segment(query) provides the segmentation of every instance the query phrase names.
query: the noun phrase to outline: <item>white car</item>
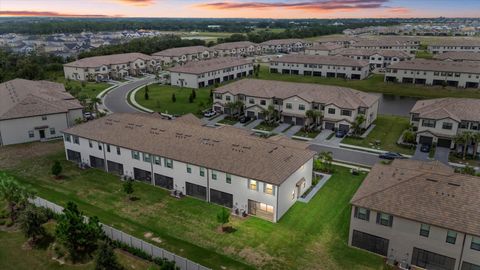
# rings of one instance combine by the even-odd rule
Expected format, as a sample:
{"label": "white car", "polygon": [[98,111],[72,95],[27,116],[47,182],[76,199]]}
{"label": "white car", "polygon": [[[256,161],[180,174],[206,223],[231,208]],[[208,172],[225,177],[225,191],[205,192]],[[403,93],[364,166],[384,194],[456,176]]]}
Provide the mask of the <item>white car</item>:
{"label": "white car", "polygon": [[211,117],[215,115],[216,113],[216,112],[212,110],[207,110],[209,111],[205,111],[204,114],[205,117]]}

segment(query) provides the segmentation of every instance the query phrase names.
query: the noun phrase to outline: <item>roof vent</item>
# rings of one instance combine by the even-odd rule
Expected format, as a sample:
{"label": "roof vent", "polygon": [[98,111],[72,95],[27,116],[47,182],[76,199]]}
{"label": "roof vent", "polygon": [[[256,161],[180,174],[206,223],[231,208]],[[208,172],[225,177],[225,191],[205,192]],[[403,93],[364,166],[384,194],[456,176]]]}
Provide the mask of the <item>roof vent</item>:
{"label": "roof vent", "polygon": [[431,182],[435,182],[435,183],[439,181],[434,179],[428,178],[426,180]]}
{"label": "roof vent", "polygon": [[459,184],[449,182],[448,185],[458,187],[461,185]]}

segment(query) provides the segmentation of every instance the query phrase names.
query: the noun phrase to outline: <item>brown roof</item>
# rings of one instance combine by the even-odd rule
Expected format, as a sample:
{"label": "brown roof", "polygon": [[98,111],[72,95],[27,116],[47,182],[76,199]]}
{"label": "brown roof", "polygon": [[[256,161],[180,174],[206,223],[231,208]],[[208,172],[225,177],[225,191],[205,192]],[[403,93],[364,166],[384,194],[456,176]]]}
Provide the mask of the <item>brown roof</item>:
{"label": "brown roof", "polygon": [[400,39],[394,39],[388,38],[390,39],[382,39],[370,40],[364,39],[357,42],[351,45],[353,47],[364,47],[393,46],[420,46],[410,43],[412,41]]}
{"label": "brown roof", "polygon": [[379,100],[379,96],[370,94],[349,88],[334,86],[317,84],[299,83],[278,81],[251,79],[244,79],[220,87],[215,90],[215,93],[230,93],[234,95],[241,94],[249,96],[264,98],[274,98],[285,99],[290,97],[297,96],[309,102],[313,102],[325,104],[333,104],[341,108],[356,109],[359,107],[369,107]]}
{"label": "brown roof", "polygon": [[477,39],[454,38],[453,38],[451,39],[442,39],[431,41],[428,46],[473,46],[477,47],[480,46],[480,41]]}
{"label": "brown roof", "polygon": [[253,46],[257,46],[258,44],[248,41],[240,41],[238,42],[233,42],[223,43],[213,46],[212,49],[217,50],[230,50],[239,48],[243,48]]}
{"label": "brown roof", "polygon": [[186,73],[193,74],[201,74],[207,72],[219,70],[232,67],[249,64],[252,64],[252,61],[241,58],[227,57],[222,57],[220,58],[216,58],[202,61],[192,62],[187,63],[183,65],[178,65],[169,69],[170,72]]}
{"label": "brown roof", "polygon": [[289,54],[272,60],[272,62],[294,63],[303,64],[317,64],[326,65],[345,66],[349,66],[364,67],[370,64],[366,61],[353,59],[348,57],[338,56],[327,56],[313,55],[293,54]]}
{"label": "brown roof", "polygon": [[314,45],[306,50],[322,50],[327,51],[336,50],[342,48],[344,48],[344,46],[334,43],[321,43],[323,44],[318,44]]}
{"label": "brown roof", "polygon": [[334,55],[349,56],[370,56],[376,54],[386,57],[410,58],[411,58],[411,55],[403,51],[395,50],[384,50],[372,49],[350,48],[343,48],[345,49],[338,50],[333,53]]}
{"label": "brown roof", "polygon": [[437,99],[418,100],[410,112],[418,114],[420,118],[437,119],[451,118],[459,122],[462,120],[467,121],[480,121],[480,99],[458,98],[441,98]]}
{"label": "brown roof", "polygon": [[480,235],[480,189],[480,177],[459,174],[454,172],[452,168],[437,161],[432,162],[409,160],[395,160],[391,165],[376,164],[365,179],[351,200],[351,204],[400,217],[474,235]]}
{"label": "brown roof", "polygon": [[151,56],[140,53],[126,53],[122,54],[117,54],[91,57],[80,59],[76,61],[64,64],[64,66],[84,68],[91,67],[97,67],[105,65],[120,64],[132,62],[138,59],[148,60],[153,59]]}
{"label": "brown roof", "polygon": [[352,43],[357,41],[361,39],[357,37],[345,36],[324,36],[326,37],[322,37],[316,40],[315,42],[321,43],[336,42],[343,42],[341,43],[347,42]]}
{"label": "brown roof", "polygon": [[73,109],[81,109],[82,107],[76,99],[66,91],[63,84],[46,81],[34,81],[22,79],[14,79],[0,84],[0,119],[9,119],[33,116],[67,112]]}
{"label": "brown roof", "polygon": [[260,45],[265,45],[270,46],[274,45],[274,46],[287,44],[304,43],[308,43],[307,41],[299,39],[273,39],[275,40],[270,40],[260,43]]}
{"label": "brown roof", "polygon": [[468,73],[475,74],[480,74],[480,63],[470,62],[462,62],[440,61],[436,60],[416,59],[412,59],[414,60],[402,61],[391,65],[387,68],[396,69],[401,69],[414,70],[427,71],[450,72]]}
{"label": "brown roof", "polygon": [[152,54],[152,56],[160,56],[175,57],[192,54],[202,53],[206,51],[211,51],[213,50],[209,48],[204,46],[187,46],[189,47],[184,47],[172,48],[168,49]]}
{"label": "brown roof", "polygon": [[447,59],[453,60],[472,61],[480,61],[480,52],[447,52],[443,53],[434,55],[434,58],[438,60],[449,60]]}
{"label": "brown roof", "polygon": [[144,152],[199,166],[277,185],[281,184],[292,174],[307,162],[315,155],[313,151],[286,146],[278,142],[249,135],[239,132],[237,128],[229,127],[214,128],[173,120],[164,120],[158,117],[145,114],[121,114],[117,113],[67,129],[65,133],[79,136],[85,138]]}

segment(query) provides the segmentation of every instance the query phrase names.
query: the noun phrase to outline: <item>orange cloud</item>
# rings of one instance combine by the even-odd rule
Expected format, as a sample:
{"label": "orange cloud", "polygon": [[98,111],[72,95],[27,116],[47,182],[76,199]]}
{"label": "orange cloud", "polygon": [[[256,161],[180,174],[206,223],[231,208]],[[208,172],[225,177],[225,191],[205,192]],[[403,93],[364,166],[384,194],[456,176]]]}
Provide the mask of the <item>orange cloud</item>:
{"label": "orange cloud", "polygon": [[394,8],[390,8],[388,11],[392,13],[401,14],[407,14],[411,13],[411,10],[407,8],[399,7],[392,7]]}
{"label": "orange cloud", "polygon": [[124,4],[138,6],[149,6],[155,3],[155,0],[115,0],[115,2],[118,2]]}
{"label": "orange cloud", "polygon": [[122,15],[120,15],[112,16],[100,14],[78,14],[64,13],[49,11],[27,11],[23,10],[21,11],[0,11],[0,16],[19,16],[46,17],[89,17],[93,18],[110,17],[118,17]]}

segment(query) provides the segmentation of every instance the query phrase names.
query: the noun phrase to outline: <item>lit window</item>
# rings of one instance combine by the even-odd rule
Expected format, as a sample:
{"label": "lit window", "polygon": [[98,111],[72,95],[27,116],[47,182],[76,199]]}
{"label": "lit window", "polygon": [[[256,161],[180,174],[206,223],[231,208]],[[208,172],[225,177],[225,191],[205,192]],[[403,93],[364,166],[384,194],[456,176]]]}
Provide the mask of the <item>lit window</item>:
{"label": "lit window", "polygon": [[426,224],[421,224],[420,233],[420,235],[425,237],[429,237],[430,227],[430,225]]}
{"label": "lit window", "polygon": [[257,181],[253,180],[249,180],[249,189],[254,190],[258,190],[258,185]]}
{"label": "lit window", "polygon": [[450,229],[447,233],[446,242],[451,244],[455,244],[457,235],[458,234],[454,231],[450,231]]}
{"label": "lit window", "polygon": [[274,188],[272,184],[265,184],[264,187],[264,192],[271,195],[274,195]]}
{"label": "lit window", "polygon": [[273,206],[263,203],[259,203],[260,209],[261,210],[269,213],[273,213]]}

